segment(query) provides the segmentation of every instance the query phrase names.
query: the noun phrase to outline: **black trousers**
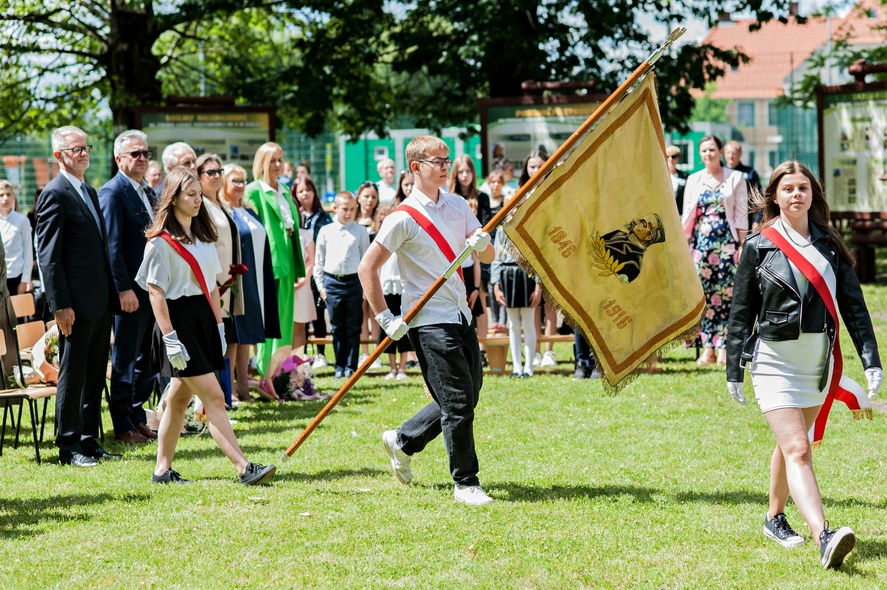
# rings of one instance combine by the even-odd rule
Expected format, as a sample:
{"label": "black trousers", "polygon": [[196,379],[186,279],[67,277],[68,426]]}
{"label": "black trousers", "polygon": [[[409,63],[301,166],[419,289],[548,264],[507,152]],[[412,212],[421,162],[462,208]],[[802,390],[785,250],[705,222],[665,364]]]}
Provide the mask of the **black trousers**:
{"label": "black trousers", "polygon": [[410,328],[409,335],[417,356],[426,383],[434,401],[428,404],[398,429],[398,443],[406,454],[411,455],[421,451],[439,435],[443,434],[445,448],[448,454],[451,474],[455,483],[468,486],[477,485],[479,468],[473,432],[474,410],[478,402],[483,379],[480,354],[476,332],[463,316],[461,324],[439,324]]}
{"label": "black trousers", "polygon": [[149,398],[155,387],[156,375],[152,370],[152,338],[155,321],[150,303],[140,303],[139,308],[133,313],[122,312],[113,318],[114,345],[112,352],[112,371],[110,385],[110,411],[115,432],[120,433],[133,429],[134,425],[146,423],[146,415],[143,405]]}
{"label": "black trousers", "polygon": [[357,371],[360,344],[361,326],[363,319],[362,297],[363,293],[357,274],[349,275],[343,278],[328,274],[324,274],[324,287],[326,291],[326,301],[330,319],[336,369]]}
{"label": "black trousers", "polygon": [[101,396],[104,388],[108,360],[111,328],[111,313],[106,313],[103,317],[93,320],[76,318],[69,337],[59,336],[60,365],[56,401],[56,418],[58,430],[56,444],[62,454],[98,448],[97,438],[99,430]]}

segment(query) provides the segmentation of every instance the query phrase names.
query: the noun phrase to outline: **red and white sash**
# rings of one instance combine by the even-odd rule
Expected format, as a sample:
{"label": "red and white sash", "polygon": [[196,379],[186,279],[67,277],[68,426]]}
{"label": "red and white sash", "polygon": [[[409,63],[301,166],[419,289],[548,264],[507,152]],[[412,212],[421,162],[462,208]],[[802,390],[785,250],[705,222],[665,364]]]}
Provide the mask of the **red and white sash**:
{"label": "red and white sash", "polygon": [[777,223],[763,229],[761,233],[782,251],[806,278],[815,289],[825,304],[835,326],[835,338],[831,363],[832,370],[827,387],[828,393],[810,433],[811,446],[816,449],[820,446],[831,407],[835,399],[845,403],[853,414],[854,419],[872,419],[872,407],[865,391],[859,384],[843,374],[843,361],[840,345],[840,323],[837,311],[836,288],[836,277],[829,261],[813,246],[800,249],[796,248],[785,232],[794,231]]}
{"label": "red and white sash", "polygon": [[[405,204],[401,204],[393,210],[407,212],[429,235],[436,244],[448,261],[452,263],[457,257],[450,244],[439,230],[430,219],[413,207]],[[464,275],[461,267],[458,267],[457,272],[464,284]]]}
{"label": "red and white sash", "polygon": [[196,259],[181,243],[176,240],[165,230],[158,235],[163,239],[184,259],[191,269],[197,280],[199,285],[209,304],[211,309],[213,308],[212,299],[199,264]]}

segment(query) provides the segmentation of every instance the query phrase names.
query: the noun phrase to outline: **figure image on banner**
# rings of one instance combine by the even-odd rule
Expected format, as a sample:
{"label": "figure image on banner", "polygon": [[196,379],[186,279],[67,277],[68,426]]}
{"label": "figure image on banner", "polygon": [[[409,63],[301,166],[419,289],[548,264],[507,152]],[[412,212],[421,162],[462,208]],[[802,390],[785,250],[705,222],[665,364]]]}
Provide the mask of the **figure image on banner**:
{"label": "figure image on banner", "polygon": [[595,262],[594,267],[600,270],[600,276],[615,276],[624,284],[630,283],[639,276],[644,255],[649,246],[665,242],[665,233],[660,216],[653,212],[631,220],[624,228],[610,232],[601,237],[597,231],[593,234],[591,240],[591,253]]}

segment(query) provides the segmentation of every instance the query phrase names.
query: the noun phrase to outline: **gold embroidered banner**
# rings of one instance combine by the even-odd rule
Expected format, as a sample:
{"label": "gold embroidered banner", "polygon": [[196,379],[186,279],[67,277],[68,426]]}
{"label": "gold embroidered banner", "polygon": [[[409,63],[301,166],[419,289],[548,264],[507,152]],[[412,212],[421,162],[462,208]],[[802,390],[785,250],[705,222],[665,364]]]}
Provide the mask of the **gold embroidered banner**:
{"label": "gold embroidered banner", "polygon": [[705,307],[703,291],[680,224],[664,154],[665,147],[652,74],[645,77],[582,141],[537,187],[504,228],[526,263],[538,274],[547,293],[584,334],[593,349],[597,365],[609,385],[615,387],[651,356],[695,327]]}

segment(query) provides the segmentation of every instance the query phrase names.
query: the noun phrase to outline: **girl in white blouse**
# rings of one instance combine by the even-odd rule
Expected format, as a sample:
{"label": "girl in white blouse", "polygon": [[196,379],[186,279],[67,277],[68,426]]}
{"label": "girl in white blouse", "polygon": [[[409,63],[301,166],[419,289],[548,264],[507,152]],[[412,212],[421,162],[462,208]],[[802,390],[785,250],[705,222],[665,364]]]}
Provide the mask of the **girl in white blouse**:
{"label": "girl in white blouse", "polygon": [[7,271],[7,283],[10,294],[20,294],[32,291],[33,287],[31,276],[33,265],[33,255],[31,226],[27,217],[17,211],[17,200],[12,184],[6,180],[0,180],[0,236],[3,242]]}
{"label": "girl in white blouse", "polygon": [[188,404],[195,393],[202,401],[210,431],[217,444],[236,467],[242,484],[256,484],[274,475],[275,465],[264,466],[247,461],[237,441],[226,413],[223,392],[213,372],[222,368],[225,340],[215,276],[221,269],[213,242],[217,239],[215,227],[202,203],[203,198],[199,181],[193,171],[177,166],[167,176],[155,222],[146,232],[149,241],[136,280],[148,293],[172,368],[172,380],[165,400],[166,406],[158,434],[158,454],[152,482],[157,483],[188,483],[171,466]]}

